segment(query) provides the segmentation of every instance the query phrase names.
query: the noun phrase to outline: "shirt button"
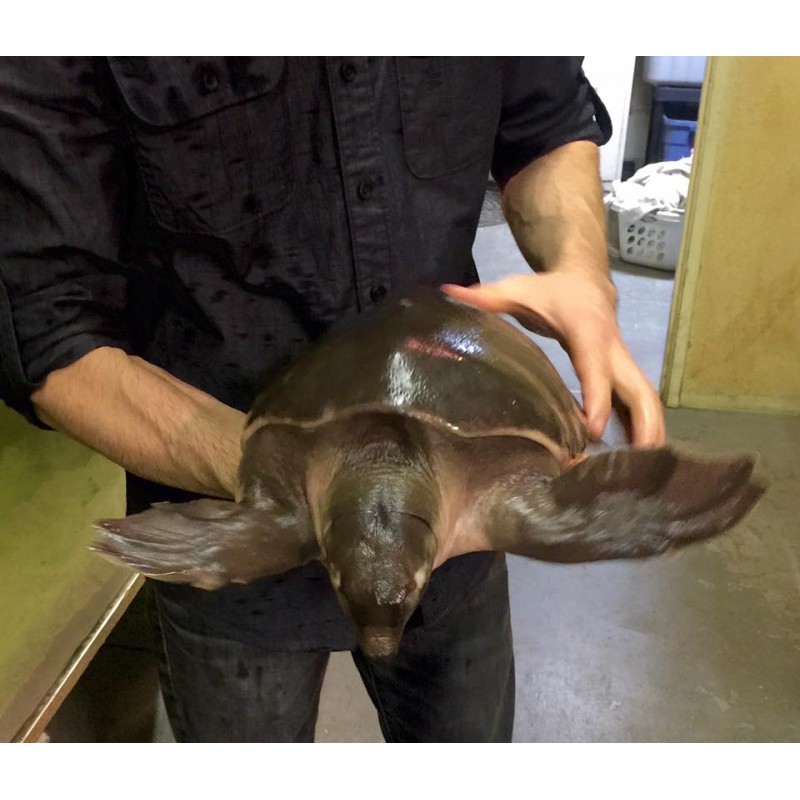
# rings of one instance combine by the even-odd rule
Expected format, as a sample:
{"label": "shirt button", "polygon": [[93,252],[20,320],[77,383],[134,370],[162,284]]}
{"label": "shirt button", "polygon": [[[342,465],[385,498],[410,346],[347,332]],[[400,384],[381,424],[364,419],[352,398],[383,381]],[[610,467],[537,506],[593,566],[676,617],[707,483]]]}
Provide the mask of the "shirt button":
{"label": "shirt button", "polygon": [[351,62],[344,62],[340,67],[340,74],[342,78],[346,82],[351,82],[355,79],[357,71],[355,65]]}
{"label": "shirt button", "polygon": [[376,284],[371,287],[369,292],[371,300],[375,303],[379,302],[385,297],[387,293],[387,289],[385,285],[381,284]]}
{"label": "shirt button", "polygon": [[373,191],[374,185],[371,180],[366,180],[359,183],[357,190],[358,197],[363,201],[369,198]]}
{"label": "shirt button", "polygon": [[206,66],[202,71],[200,77],[201,86],[205,93],[212,93],[219,87],[219,80],[216,71],[211,67]]}

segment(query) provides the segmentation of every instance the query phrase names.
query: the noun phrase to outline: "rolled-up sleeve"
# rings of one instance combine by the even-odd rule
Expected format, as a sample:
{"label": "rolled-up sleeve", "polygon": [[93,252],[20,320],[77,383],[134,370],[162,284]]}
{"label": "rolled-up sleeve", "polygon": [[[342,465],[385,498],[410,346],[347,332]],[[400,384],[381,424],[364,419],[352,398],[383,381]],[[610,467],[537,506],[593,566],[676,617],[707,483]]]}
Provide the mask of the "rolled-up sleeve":
{"label": "rolled-up sleeve", "polygon": [[106,106],[100,87],[103,77],[94,58],[9,58],[0,60],[0,398],[38,425],[29,396],[51,371],[66,366],[99,346],[128,347],[125,320],[126,276],[119,262],[121,210],[125,200],[126,175],[113,116]]}
{"label": "rolled-up sleeve", "polygon": [[492,165],[493,178],[501,185],[535,159],[569,142],[585,140],[601,145],[608,141],[613,131],[607,110],[584,74],[582,67],[583,57],[531,57],[506,59],[504,71],[503,104]]}

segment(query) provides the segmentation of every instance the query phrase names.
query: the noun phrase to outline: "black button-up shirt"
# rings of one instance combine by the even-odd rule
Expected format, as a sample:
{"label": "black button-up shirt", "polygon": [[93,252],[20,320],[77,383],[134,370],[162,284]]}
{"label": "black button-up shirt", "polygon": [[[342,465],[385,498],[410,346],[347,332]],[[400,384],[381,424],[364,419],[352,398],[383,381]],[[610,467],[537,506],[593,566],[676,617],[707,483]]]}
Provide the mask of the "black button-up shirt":
{"label": "black button-up shirt", "polygon": [[[608,115],[582,72],[580,58],[117,58],[14,58],[0,61],[0,398],[36,423],[29,397],[51,370],[66,366],[98,346],[114,346],[139,355],[232,406],[246,410],[269,372],[344,315],[375,305],[418,284],[471,283],[478,280],[471,252],[489,172],[501,183],[538,156],[572,140],[608,141]],[[322,573],[313,565],[297,573],[317,575],[317,594],[298,578],[293,592],[283,589],[286,624],[280,635],[291,638],[301,608],[317,607],[306,621],[319,629],[344,624]],[[255,590],[232,587],[197,601],[213,614],[226,607],[242,614],[227,596],[260,603],[286,576]],[[177,494],[132,478],[130,508]],[[181,597],[194,596],[186,587],[169,587]]]}

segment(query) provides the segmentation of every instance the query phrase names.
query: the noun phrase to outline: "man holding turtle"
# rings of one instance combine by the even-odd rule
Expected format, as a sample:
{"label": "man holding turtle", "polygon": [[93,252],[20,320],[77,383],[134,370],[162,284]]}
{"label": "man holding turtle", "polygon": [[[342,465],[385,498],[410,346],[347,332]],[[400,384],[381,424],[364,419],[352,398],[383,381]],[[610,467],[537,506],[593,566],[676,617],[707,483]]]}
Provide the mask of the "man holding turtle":
{"label": "man holding turtle", "polygon": [[[127,468],[130,513],[159,501],[234,494],[244,414],[268,375],[344,315],[372,307],[417,285],[442,286],[455,297],[493,311],[512,313],[531,328],[557,337],[569,352],[583,388],[585,421],[593,438],[603,434],[614,392],[630,410],[634,445],[659,445],[665,437],[660,402],[623,344],[616,319],[616,294],[608,272],[597,148],[610,136],[609,118],[575,58],[123,58],[5,59],[0,66],[4,122],[0,135],[0,388],[4,400],[35,423],[65,432]],[[212,592],[165,583],[152,586],[159,625],[163,688],[173,730],[179,741],[307,741],[313,738],[320,688],[330,651],[352,650],[389,741],[508,741],[513,730],[514,680],[505,560],[501,554],[475,553],[452,559],[435,572],[396,658],[380,665],[364,659],[323,569],[315,562],[280,576]],[[536,272],[479,288],[471,251],[489,170],[502,188],[505,213],[521,250]]]}

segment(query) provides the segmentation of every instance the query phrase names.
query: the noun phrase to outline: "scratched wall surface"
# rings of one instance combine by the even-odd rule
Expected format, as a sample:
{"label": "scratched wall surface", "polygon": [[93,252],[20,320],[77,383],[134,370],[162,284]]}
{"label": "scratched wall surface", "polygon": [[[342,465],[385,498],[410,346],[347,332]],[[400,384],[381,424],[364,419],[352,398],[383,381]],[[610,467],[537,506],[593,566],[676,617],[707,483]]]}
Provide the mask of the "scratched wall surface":
{"label": "scratched wall surface", "polygon": [[695,165],[698,185],[691,188],[690,209],[696,216],[693,227],[687,218],[686,262],[697,273],[691,313],[679,319],[677,334],[688,335],[680,389],[680,406],[800,413],[800,246],[800,160],[795,156],[800,125],[800,58],[715,58],[710,99],[705,109]]}
{"label": "scratched wall surface", "polygon": [[124,513],[124,475],[121,470],[84,447],[59,434],[38,430],[0,403],[0,605],[0,742],[12,738],[65,667],[74,653],[128,577],[128,571],[111,566],[86,549],[92,535],[91,520]]}

